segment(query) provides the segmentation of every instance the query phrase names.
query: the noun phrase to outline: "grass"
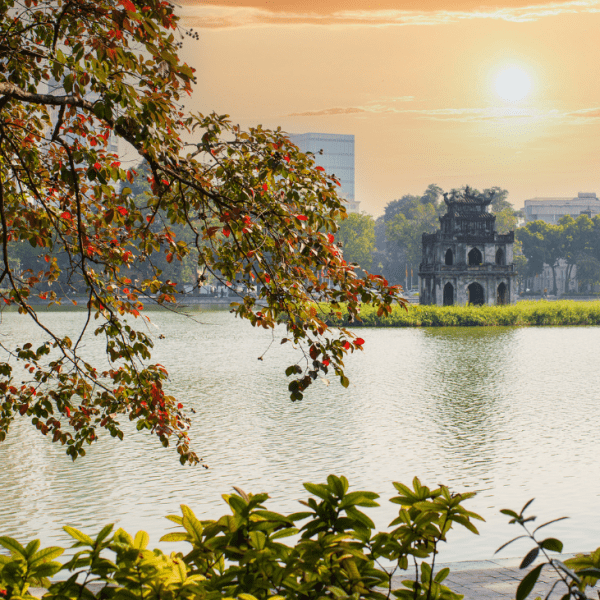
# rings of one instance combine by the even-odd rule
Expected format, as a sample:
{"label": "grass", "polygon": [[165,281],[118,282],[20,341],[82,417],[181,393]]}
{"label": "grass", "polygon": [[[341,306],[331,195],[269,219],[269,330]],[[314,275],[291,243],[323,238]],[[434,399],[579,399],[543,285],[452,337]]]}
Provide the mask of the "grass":
{"label": "grass", "polygon": [[600,301],[580,302],[569,300],[551,302],[543,301],[523,301],[515,305],[495,306],[451,306],[447,307],[410,305],[408,311],[395,305],[390,316],[378,316],[376,310],[368,305],[361,308],[361,322],[348,323],[346,310],[336,311],[331,310],[327,320],[333,326],[372,327],[434,327],[501,326],[551,326],[600,325]]}

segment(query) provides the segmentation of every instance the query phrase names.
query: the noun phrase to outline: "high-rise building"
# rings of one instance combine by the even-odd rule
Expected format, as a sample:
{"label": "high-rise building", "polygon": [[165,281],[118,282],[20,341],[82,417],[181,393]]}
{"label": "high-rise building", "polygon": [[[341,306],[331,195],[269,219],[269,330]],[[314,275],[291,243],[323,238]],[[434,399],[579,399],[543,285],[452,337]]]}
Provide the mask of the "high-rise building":
{"label": "high-rise building", "polygon": [[314,159],[317,166],[323,167],[328,175],[334,175],[341,183],[341,196],[345,201],[348,212],[358,212],[360,202],[355,200],[355,140],[354,135],[317,133],[305,133],[301,134],[293,134],[289,136],[292,142],[298,146],[302,152],[314,152]]}
{"label": "high-rise building", "polygon": [[579,192],[577,197],[573,198],[563,197],[541,198],[536,198],[525,200],[525,217],[526,223],[537,220],[542,220],[551,224],[556,224],[562,216],[569,215],[575,219],[581,214],[588,214],[590,218],[600,214],[600,200],[595,193],[589,193]]}

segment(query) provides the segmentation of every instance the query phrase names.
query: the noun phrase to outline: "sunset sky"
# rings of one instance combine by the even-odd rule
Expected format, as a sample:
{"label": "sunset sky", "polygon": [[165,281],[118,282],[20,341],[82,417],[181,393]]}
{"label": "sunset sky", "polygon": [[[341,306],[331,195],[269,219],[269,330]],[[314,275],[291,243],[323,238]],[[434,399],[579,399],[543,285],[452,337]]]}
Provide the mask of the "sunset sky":
{"label": "sunset sky", "polygon": [[419,194],[432,182],[447,190],[467,184],[481,189],[498,185],[509,190],[509,199],[518,209],[526,199],[538,196],[576,196],[578,191],[600,193],[600,0],[553,2],[508,0],[482,5],[478,0],[178,0],[184,27],[196,28],[200,40],[186,39],[182,58],[197,69],[198,81],[191,108],[198,111],[225,113],[244,127],[257,124],[272,128],[279,125],[289,133],[318,132],[354,134],[356,145],[356,200],[361,201],[361,210],[379,216],[387,203],[408,193]]}

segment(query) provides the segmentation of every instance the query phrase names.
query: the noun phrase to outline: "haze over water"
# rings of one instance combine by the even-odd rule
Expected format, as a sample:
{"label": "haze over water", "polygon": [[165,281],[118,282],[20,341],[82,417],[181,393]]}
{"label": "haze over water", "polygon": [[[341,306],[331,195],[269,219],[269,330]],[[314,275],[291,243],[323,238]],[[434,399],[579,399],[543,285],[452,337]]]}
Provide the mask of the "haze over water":
{"label": "haze over water", "polygon": [[[600,450],[597,421],[600,342],[597,328],[521,328],[361,329],[366,349],[347,360],[351,387],[345,391],[333,377],[330,387],[318,382],[301,403],[289,401],[284,368],[300,357],[287,345],[279,346],[279,335],[262,362],[257,360],[271,342],[271,334],[234,319],[228,312],[192,313],[199,323],[177,315],[149,313],[165,339],[157,339],[153,359],[167,366],[171,374],[170,391],[195,411],[191,438],[211,469],[180,467],[175,455],[147,435],[131,432],[121,444],[104,435],[76,464],[21,419],[0,448],[0,532],[23,540],[39,536],[44,544],[69,542],[59,528],[67,523],[92,532],[113,521],[131,532],[147,529],[155,545],[171,525],[162,517],[178,511],[179,503],[189,504],[200,518],[216,518],[228,511],[220,496],[236,485],[252,493],[269,492],[271,509],[289,513],[298,510],[297,500],[307,497],[302,481],[322,482],[329,473],[347,476],[353,489],[373,490],[383,495],[382,507],[368,512],[382,529],[396,516],[396,507],[384,500],[393,495],[392,480],[407,483],[417,474],[426,485],[447,484],[455,491],[478,491],[468,507],[486,517],[479,537],[457,531],[442,553],[442,561],[490,558],[497,547],[518,533],[498,511],[502,508],[519,509],[530,497],[537,497],[531,511],[545,521],[568,514],[571,518],[547,531],[565,542],[565,552],[590,550],[600,543],[600,523],[596,517],[600,491],[596,460]],[[39,338],[31,322],[13,313],[3,314],[4,341]],[[43,313],[54,326],[71,331],[84,320],[83,312]],[[86,352],[102,361],[103,347],[99,340],[87,339]],[[513,556],[528,548],[515,546],[507,555]]]}

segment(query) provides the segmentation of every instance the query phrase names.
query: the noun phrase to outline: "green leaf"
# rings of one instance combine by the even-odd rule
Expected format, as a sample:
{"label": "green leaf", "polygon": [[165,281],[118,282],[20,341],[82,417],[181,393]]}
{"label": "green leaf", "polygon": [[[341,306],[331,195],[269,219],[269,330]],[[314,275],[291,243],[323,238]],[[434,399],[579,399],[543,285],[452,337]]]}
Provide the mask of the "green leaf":
{"label": "green leaf", "polygon": [[506,547],[515,541],[522,538],[529,537],[528,535],[521,535],[512,539],[504,544],[496,550],[494,554],[498,553],[499,552]]}
{"label": "green leaf", "polygon": [[583,569],[577,571],[577,575],[581,577],[581,576],[594,578],[596,579],[600,578],[600,568],[594,567],[591,567]]}
{"label": "green leaf", "polygon": [[360,523],[365,526],[371,529],[375,528],[373,521],[366,515],[354,507],[346,507],[346,513],[351,517],[355,519]]}
{"label": "green leaf", "polygon": [[40,540],[36,539],[29,542],[25,549],[25,554],[28,559],[36,553],[40,545]]}
{"label": "green leaf", "polygon": [[259,531],[251,531],[249,534],[250,541],[252,546],[258,550],[262,550],[265,546],[266,538],[265,534]]}
{"label": "green leaf", "polygon": [[547,538],[538,544],[540,547],[546,550],[557,552],[562,552],[563,548],[563,543],[559,540],[555,538]]}
{"label": "green leaf", "polygon": [[560,517],[547,522],[537,527],[533,532],[534,533],[538,531],[540,529],[548,525],[564,520],[569,518],[567,517]]}
{"label": "green leaf", "polygon": [[321,484],[307,483],[302,484],[308,492],[324,500],[330,499],[331,494],[327,487]]}
{"label": "green leaf", "polygon": [[40,578],[52,577],[62,569],[63,565],[57,562],[47,562],[38,565],[31,570],[32,576]]}
{"label": "green leaf", "polygon": [[120,528],[115,532],[114,537],[115,541],[120,543],[124,543],[130,546],[133,546],[133,540],[129,534],[124,530],[124,529]]}
{"label": "green leaf", "polygon": [[270,539],[273,540],[290,536],[295,535],[299,532],[299,529],[294,527],[290,527],[290,528],[281,529],[270,536]]}
{"label": "green leaf", "polygon": [[147,532],[141,530],[137,532],[137,533],[134,539],[133,545],[136,549],[140,550],[144,550],[147,546],[149,542],[149,536]]}
{"label": "green leaf", "polygon": [[435,575],[434,580],[435,582],[440,583],[446,579],[450,572],[450,568],[443,568]]}
{"label": "green leaf", "polygon": [[537,546],[530,550],[527,554],[522,561],[519,567],[521,569],[525,568],[535,561],[539,553],[540,548]]}
{"label": "green leaf", "polygon": [[164,542],[170,542],[189,541],[190,535],[186,532],[172,532],[162,536],[159,541]]}
{"label": "green leaf", "polygon": [[29,562],[30,566],[34,566],[38,563],[52,560],[57,557],[62,555],[64,553],[64,549],[59,547],[49,547],[41,550],[32,556]]}
{"label": "green leaf", "polygon": [[530,594],[534,587],[538,579],[542,569],[545,563],[540,565],[539,565],[528,573],[523,579],[520,583],[517,589],[516,596],[516,600],[523,600]]}
{"label": "green leaf", "polygon": [[16,540],[10,537],[6,536],[0,536],[0,545],[9,550],[11,553],[19,555],[26,559],[26,552],[24,547]]}
{"label": "green leaf", "polygon": [[94,547],[94,542],[91,537],[90,537],[78,530],[72,527],[68,526],[64,526],[63,528],[65,532],[82,544],[88,545]]}
{"label": "green leaf", "polygon": [[534,500],[536,498],[533,498],[526,502],[526,503],[523,507],[519,515],[519,517],[522,517],[525,511],[531,504]]}
{"label": "green leaf", "polygon": [[96,544],[101,544],[104,540],[111,532],[114,526],[113,524],[109,524],[102,528],[102,530],[101,530],[96,538]]}

